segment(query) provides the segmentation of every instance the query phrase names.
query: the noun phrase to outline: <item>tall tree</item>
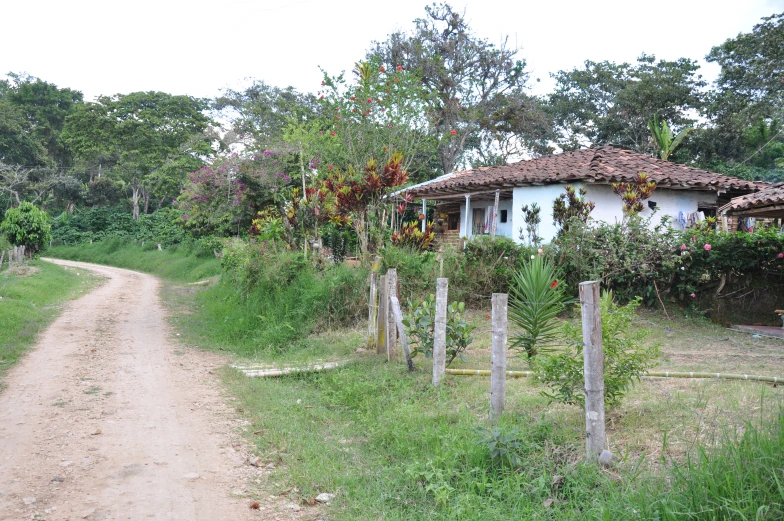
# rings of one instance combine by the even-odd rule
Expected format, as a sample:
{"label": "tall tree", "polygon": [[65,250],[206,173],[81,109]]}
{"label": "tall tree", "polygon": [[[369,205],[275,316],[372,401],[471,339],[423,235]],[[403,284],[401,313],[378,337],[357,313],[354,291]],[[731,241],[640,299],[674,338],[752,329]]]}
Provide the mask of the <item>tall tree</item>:
{"label": "tall tree", "polygon": [[25,130],[29,133],[29,137],[39,143],[46,151],[46,163],[59,166],[70,166],[73,156],[63,142],[60,135],[67,116],[75,111],[83,103],[83,96],[81,92],[66,88],[60,88],[56,85],[28,75],[8,73],[9,80],[6,96],[7,101],[19,111],[28,125]]}
{"label": "tall tree", "polygon": [[[434,94],[435,102],[430,114],[432,127],[439,142],[437,153],[443,173],[450,173],[464,156],[467,145],[480,146],[501,141],[511,134],[516,136],[514,140],[506,140],[506,145],[515,143],[534,151],[546,151],[546,145],[539,132],[531,132],[532,128],[546,126],[546,121],[527,92],[526,86],[529,76],[525,68],[525,61],[518,57],[518,49],[509,46],[506,37],[498,45],[477,36],[469,26],[463,14],[454,11],[448,3],[425,6],[426,17],[414,20],[415,27],[412,32],[397,32],[390,35],[386,41],[375,44],[369,55],[391,65],[414,71],[421,79],[426,90]],[[496,148],[495,153],[503,153],[507,148],[501,145]]]}
{"label": "tall tree", "polygon": [[644,153],[654,153],[647,122],[653,117],[668,121],[677,129],[692,124],[691,113],[701,107],[703,102],[700,90],[706,84],[697,72],[699,67],[695,61],[682,58],[676,61],[656,60],[654,55],[641,55],[636,64],[586,61],[583,68],[556,72],[553,76],[557,82],[555,90],[549,97],[549,105],[557,132],[556,142],[563,149],[576,149],[584,146],[612,144]]}
{"label": "tall tree", "polygon": [[[769,118],[780,117],[784,108],[784,12],[762,19],[761,23],[755,25],[750,33],[742,33],[718,46],[714,47],[706,57],[707,61],[716,63],[721,66],[721,71],[716,83],[719,93],[716,101],[724,106],[723,111],[732,111],[744,113],[748,124],[760,118]],[[721,109],[715,105],[714,110],[719,113]]]}
{"label": "tall tree", "polygon": [[94,103],[87,103],[67,119],[63,134],[65,141],[78,156],[86,161],[106,161],[111,176],[122,179],[131,190],[134,220],[139,218],[141,203],[147,213],[151,197],[170,198],[177,195],[185,175],[204,164],[202,158],[212,152],[206,133],[210,120],[204,113],[207,107],[206,101],[186,96],[177,96],[159,92],[138,92],[126,95],[102,96]]}

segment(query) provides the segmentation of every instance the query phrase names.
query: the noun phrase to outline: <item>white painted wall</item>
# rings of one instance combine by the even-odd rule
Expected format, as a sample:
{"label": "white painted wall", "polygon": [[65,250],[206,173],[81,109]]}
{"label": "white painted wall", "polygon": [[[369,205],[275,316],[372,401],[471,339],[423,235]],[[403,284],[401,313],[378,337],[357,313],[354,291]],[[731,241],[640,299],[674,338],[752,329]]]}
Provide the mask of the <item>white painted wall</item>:
{"label": "white painted wall", "polygon": [[[521,243],[519,229],[525,226],[522,213],[522,205],[536,203],[541,207],[539,233],[546,243],[552,241],[555,237],[557,229],[553,222],[552,211],[554,200],[564,192],[564,184],[552,184],[543,186],[518,187],[513,189],[513,200],[501,200],[499,209],[506,209],[508,213],[508,223],[498,224],[497,235],[508,237]],[[714,191],[675,190],[663,188],[657,188],[649,200],[655,202],[659,208],[656,213],[656,217],[651,221],[652,225],[659,224],[664,216],[670,216],[670,225],[677,229],[682,229],[677,222],[678,212],[688,213],[697,211],[699,203],[716,203],[717,195]],[[610,185],[599,185],[579,182],[571,184],[577,189],[584,187],[587,193],[586,199],[595,203],[595,208],[591,214],[592,219],[612,224],[621,221],[623,217],[621,198],[614,193]],[[471,208],[493,206],[486,201],[481,202],[471,200]],[[465,220],[465,203],[461,207],[461,235],[464,236],[463,227]],[[641,216],[648,217],[654,212],[646,204]]]}

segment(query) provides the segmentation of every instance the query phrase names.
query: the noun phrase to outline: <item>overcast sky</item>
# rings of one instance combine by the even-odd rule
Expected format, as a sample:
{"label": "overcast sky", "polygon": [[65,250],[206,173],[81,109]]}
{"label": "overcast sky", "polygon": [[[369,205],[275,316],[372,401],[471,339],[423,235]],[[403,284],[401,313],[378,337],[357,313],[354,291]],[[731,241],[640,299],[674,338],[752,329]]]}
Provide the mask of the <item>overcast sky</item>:
{"label": "overcast sky", "polygon": [[[290,85],[302,91],[316,91],[321,79],[320,66],[332,74],[351,69],[374,40],[383,40],[391,31],[413,28],[412,19],[424,16],[425,0],[374,2],[366,0],[0,0],[3,42],[0,52],[0,72],[25,72],[64,87],[81,90],[89,100],[98,95],[154,90],[212,98],[225,87],[240,88],[249,77],[282,87]],[[686,57],[701,60],[703,76],[712,81],[718,69],[702,61],[712,47],[742,32],[748,32],[764,16],[784,11],[784,0],[660,0],[647,2],[628,0],[468,0],[451,1],[453,7],[463,10],[476,34],[497,42],[506,34],[529,65],[535,93],[548,92],[553,86],[549,73],[578,66],[585,60],[633,61],[643,52],[667,59]]]}

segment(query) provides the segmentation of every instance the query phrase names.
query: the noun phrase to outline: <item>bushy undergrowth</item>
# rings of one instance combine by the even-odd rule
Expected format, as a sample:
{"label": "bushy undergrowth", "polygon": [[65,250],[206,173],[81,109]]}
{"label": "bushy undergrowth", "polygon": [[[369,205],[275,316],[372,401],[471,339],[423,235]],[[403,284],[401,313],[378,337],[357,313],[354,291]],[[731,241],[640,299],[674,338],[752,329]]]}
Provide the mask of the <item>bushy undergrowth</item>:
{"label": "bushy undergrowth", "polygon": [[159,243],[165,246],[181,242],[190,236],[179,223],[182,213],[172,208],[163,209],[151,214],[141,215],[138,220],[133,220],[131,213],[123,207],[97,207],[80,210],[71,215],[63,214],[55,219],[52,235],[53,244],[68,245],[76,245],[116,238],[124,238],[146,242]]}

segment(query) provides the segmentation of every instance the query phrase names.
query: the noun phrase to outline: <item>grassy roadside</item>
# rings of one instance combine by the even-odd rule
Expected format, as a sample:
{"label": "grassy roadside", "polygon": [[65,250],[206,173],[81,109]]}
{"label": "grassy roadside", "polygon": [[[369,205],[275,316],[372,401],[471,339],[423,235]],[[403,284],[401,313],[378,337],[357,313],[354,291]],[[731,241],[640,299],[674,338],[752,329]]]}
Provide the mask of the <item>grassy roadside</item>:
{"label": "grassy roadside", "polygon": [[59,314],[64,303],[79,297],[95,286],[99,279],[89,271],[58,266],[42,261],[33,261],[23,267],[0,272],[0,380],[11,366],[16,363],[29,347],[34,344],[39,333],[49,325]]}
{"label": "grassy roadside", "polygon": [[183,245],[177,245],[158,251],[155,245],[148,243],[146,247],[122,239],[113,239],[95,243],[76,246],[56,246],[46,250],[45,255],[56,258],[102,264],[149,273],[176,282],[194,282],[220,275],[220,262],[210,253],[201,257],[196,256],[190,247]]}
{"label": "grassy roadside", "polygon": [[[247,435],[271,472],[271,481],[250,494],[286,493],[292,502],[310,502],[320,491],[338,494],[326,512],[311,513],[330,520],[629,519],[780,519],[784,514],[782,487],[775,486],[784,468],[784,428],[779,415],[784,398],[783,389],[746,382],[646,380],[637,385],[620,408],[608,412],[609,444],[619,463],[609,471],[583,464],[583,415],[579,408],[548,404],[537,382],[523,379],[508,382],[507,412],[498,426],[488,424],[488,380],[479,378],[449,377],[439,389],[430,387],[429,364],[417,358],[420,371],[409,375],[401,364],[388,364],[371,353],[353,354],[364,341],[363,328],[330,331],[298,340],[285,349],[253,348],[258,323],[258,302],[236,300],[237,291],[222,283],[202,290],[199,286],[168,283],[163,294],[175,326],[189,345],[224,350],[242,360],[272,364],[352,357],[355,363],[329,372],[270,379],[250,379],[226,368],[223,379],[249,423]],[[663,342],[660,369],[725,371],[783,375],[782,341],[750,338],[697,320],[681,318],[666,322],[658,312],[644,312],[635,326],[653,330],[651,341]],[[469,317],[478,326],[475,344],[469,354],[469,367],[489,367],[489,323],[483,311]],[[513,366],[524,369],[525,362],[512,358]]]}

